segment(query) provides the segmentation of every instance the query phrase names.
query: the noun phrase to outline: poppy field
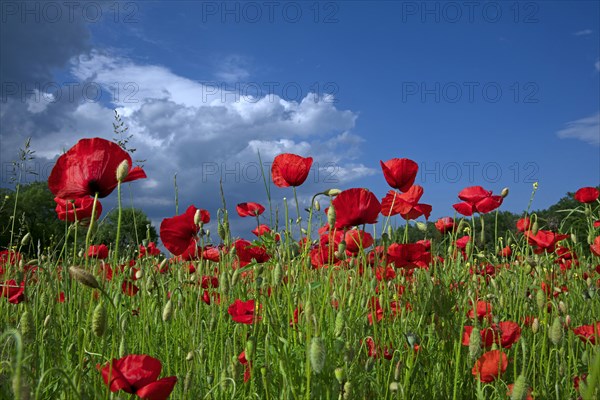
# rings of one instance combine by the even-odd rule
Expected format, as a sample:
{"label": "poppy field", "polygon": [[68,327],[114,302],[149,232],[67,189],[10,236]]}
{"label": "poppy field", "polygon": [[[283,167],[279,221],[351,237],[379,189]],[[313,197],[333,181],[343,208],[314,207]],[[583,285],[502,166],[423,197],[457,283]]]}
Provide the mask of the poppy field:
{"label": "poppy field", "polygon": [[[206,211],[200,203],[176,205],[174,214],[162,220],[159,228],[160,244],[141,237],[136,249],[120,248],[122,189],[148,177],[119,144],[100,138],[82,139],[57,159],[47,183],[56,201],[56,218],[64,222],[64,234],[53,247],[41,248],[16,216],[0,223],[11,232],[10,243],[0,243],[0,398],[7,399],[476,399],[596,399],[600,397],[600,245],[600,191],[595,187],[575,188],[576,208],[564,211],[565,218],[578,214],[585,220],[583,233],[551,226],[526,207],[513,232],[499,231],[497,224],[484,223],[483,215],[497,215],[510,189],[495,192],[477,185],[459,190],[454,215],[437,219],[433,235],[425,228],[433,208],[420,200],[427,189],[415,184],[419,164],[404,157],[380,162],[381,172],[391,189],[386,193],[373,193],[367,188],[332,188],[314,195],[308,205],[299,203],[297,189],[306,181],[314,159],[293,154],[279,154],[263,177],[270,203],[226,204],[227,188],[221,188],[222,208]],[[110,196],[117,198],[119,222],[112,245],[95,243],[95,233],[102,219],[102,200]],[[231,235],[231,222],[244,218],[257,222],[243,238]],[[422,240],[409,240],[409,222],[423,234]],[[275,217],[271,201],[284,204]],[[208,223],[216,224],[218,232],[208,232]],[[539,186],[533,184],[532,200]]]}

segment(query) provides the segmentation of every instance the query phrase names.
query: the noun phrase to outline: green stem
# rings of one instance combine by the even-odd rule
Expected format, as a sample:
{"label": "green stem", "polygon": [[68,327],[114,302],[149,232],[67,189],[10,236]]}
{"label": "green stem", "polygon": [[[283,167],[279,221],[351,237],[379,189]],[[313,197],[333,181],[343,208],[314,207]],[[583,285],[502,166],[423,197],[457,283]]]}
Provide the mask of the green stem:
{"label": "green stem", "polygon": [[114,266],[118,268],[119,260],[119,248],[121,228],[122,215],[122,211],[121,188],[121,182],[118,182],[117,188],[118,200],[118,220],[116,236],[115,242],[114,261]]}
{"label": "green stem", "polygon": [[89,257],[87,257],[87,253],[90,243],[91,235],[94,225],[95,218],[96,212],[96,208],[98,200],[98,193],[96,192],[94,196],[94,198],[92,210],[92,215],[86,236],[85,249],[84,247],[85,255],[85,263],[86,269],[89,264]]}

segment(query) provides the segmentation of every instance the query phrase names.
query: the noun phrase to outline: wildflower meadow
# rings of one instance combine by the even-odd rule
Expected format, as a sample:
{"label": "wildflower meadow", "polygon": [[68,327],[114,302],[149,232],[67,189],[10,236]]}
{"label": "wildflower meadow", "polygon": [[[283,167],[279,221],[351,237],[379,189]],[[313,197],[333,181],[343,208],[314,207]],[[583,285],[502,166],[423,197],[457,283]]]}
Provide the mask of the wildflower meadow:
{"label": "wildflower meadow", "polygon": [[[196,204],[173,204],[173,214],[163,219],[157,230],[161,242],[142,235],[134,247],[120,247],[124,215],[123,188],[127,186],[134,194],[138,181],[150,178],[119,143],[100,138],[82,138],[57,159],[47,180],[63,229],[51,246],[41,246],[17,212],[21,187],[17,181],[10,218],[0,222],[9,239],[0,250],[0,399],[453,399],[597,399],[600,395],[600,229],[600,192],[595,186],[576,188],[574,208],[563,211],[564,219],[580,218],[579,231],[542,220],[526,203],[513,231],[499,230],[498,216],[510,188],[463,187],[458,193],[453,215],[428,222],[433,207],[420,200],[428,188],[414,183],[419,169],[417,161],[399,157],[380,162],[381,173],[390,187],[388,193],[373,193],[367,188],[332,187],[314,195],[306,208],[298,199],[297,190],[306,181],[314,159],[288,153],[277,155],[255,190],[268,192],[268,205],[252,201],[229,205],[226,185],[218,193],[203,193]],[[103,224],[102,201],[110,196],[117,199],[117,221],[112,243],[99,243],[98,233]],[[232,236],[231,221],[244,218],[255,222],[255,228],[240,237]],[[220,209],[202,209],[202,198],[210,195],[223,199]],[[211,221],[219,228],[215,233],[205,229]],[[532,185],[532,202],[539,186]],[[273,202],[284,204],[275,213]],[[422,237],[413,241],[413,231]]]}

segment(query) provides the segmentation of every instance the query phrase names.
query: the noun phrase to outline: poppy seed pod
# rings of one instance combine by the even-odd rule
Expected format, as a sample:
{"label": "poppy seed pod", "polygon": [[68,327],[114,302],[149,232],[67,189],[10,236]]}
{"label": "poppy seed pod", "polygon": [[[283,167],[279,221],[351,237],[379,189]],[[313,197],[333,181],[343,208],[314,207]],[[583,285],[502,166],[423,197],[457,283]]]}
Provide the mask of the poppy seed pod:
{"label": "poppy seed pod", "polygon": [[327,217],[328,223],[331,230],[335,226],[336,218],[336,213],[333,204],[330,204],[330,205],[327,212]]}
{"label": "poppy seed pod", "polygon": [[127,178],[129,171],[129,164],[127,159],[124,159],[118,166],[116,172],[116,178],[118,182],[122,182]]}

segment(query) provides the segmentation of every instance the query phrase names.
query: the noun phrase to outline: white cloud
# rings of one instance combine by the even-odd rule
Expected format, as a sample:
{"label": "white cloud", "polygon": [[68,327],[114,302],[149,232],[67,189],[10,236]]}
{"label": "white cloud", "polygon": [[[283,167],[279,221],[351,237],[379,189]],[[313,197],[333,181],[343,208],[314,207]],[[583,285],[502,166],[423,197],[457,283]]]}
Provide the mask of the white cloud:
{"label": "white cloud", "polygon": [[558,137],[563,138],[569,138],[578,139],[596,146],[600,145],[600,112],[593,115],[573,121],[567,122],[565,128],[557,132]]}
{"label": "white cloud", "polygon": [[[81,56],[73,60],[70,73],[82,82],[98,84],[111,97],[109,102],[66,102],[28,110],[16,100],[6,108],[21,107],[21,124],[29,124],[39,132],[33,142],[38,156],[51,161],[64,150],[70,148],[79,138],[99,136],[110,140],[114,138],[112,123],[115,107],[134,136],[128,146],[138,149],[132,158],[145,158],[144,167],[149,179],[131,183],[135,205],[142,207],[154,222],[174,214],[174,175],[177,174],[180,211],[191,204],[208,209],[214,217],[220,205],[219,178],[223,176],[224,189],[230,212],[237,202],[249,201],[267,202],[257,155],[259,150],[267,172],[274,156],[282,152],[291,152],[314,158],[313,172],[299,191],[299,196],[309,196],[330,187],[343,187],[360,178],[375,174],[375,170],[360,163],[361,147],[364,140],[353,132],[358,115],[353,111],[339,109],[330,97],[319,97],[309,92],[296,100],[287,100],[275,94],[259,96],[244,96],[230,89],[208,85],[176,74],[164,66],[140,64],[126,58],[93,52],[88,56]],[[273,203],[278,204],[284,196],[291,196],[288,190],[276,188],[271,185]],[[42,118],[57,118],[53,126],[44,125]],[[4,121],[12,113],[4,109],[0,117]],[[2,139],[10,138],[10,145],[17,143],[16,137],[4,135]],[[38,121],[27,118],[37,110]],[[244,221],[232,221],[234,229],[237,222],[242,230]],[[113,200],[106,198],[107,210]]]}
{"label": "white cloud", "polygon": [[585,29],[573,33],[573,35],[578,36],[584,36],[589,35],[593,33],[593,30],[589,29]]}

